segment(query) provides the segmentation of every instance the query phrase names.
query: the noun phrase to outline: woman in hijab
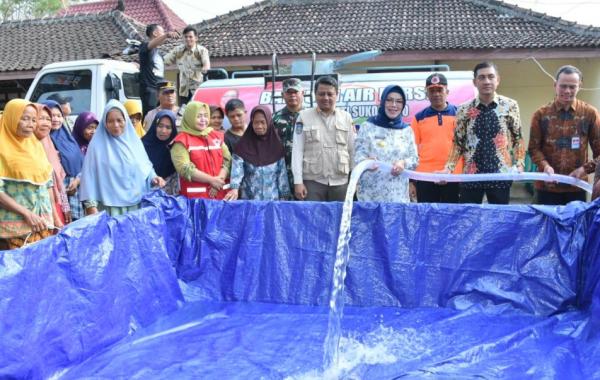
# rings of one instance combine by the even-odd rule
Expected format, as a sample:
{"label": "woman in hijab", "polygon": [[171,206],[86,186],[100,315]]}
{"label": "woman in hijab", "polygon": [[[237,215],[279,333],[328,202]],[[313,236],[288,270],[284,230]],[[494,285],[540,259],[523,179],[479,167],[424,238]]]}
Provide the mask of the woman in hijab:
{"label": "woman in hijab", "polygon": [[209,107],[204,103],[193,101],[188,103],[185,109],[181,126],[181,130],[175,139],[171,148],[171,158],[180,179],[180,194],[190,198],[224,199],[229,187],[227,180],[231,158],[222,133],[215,131],[209,126],[210,114]]}
{"label": "woman in hijab", "polygon": [[78,144],[83,155],[85,156],[89,143],[91,140],[99,123],[94,113],[90,112],[81,112],[78,116],[75,122],[72,133],[75,139]]}
{"label": "woman in hijab", "polygon": [[406,203],[410,202],[409,191],[409,179],[400,175],[404,169],[414,170],[418,163],[418,157],[413,130],[402,119],[402,113],[405,107],[406,97],[403,89],[397,85],[390,85],[385,88],[382,94],[377,115],[370,118],[361,125],[355,143],[355,149],[354,160],[356,164],[366,159],[372,159],[388,163],[392,166],[391,172],[383,173],[376,167],[362,174],[359,182],[358,197],[359,201],[402,202]]}
{"label": "woman in hijab", "polygon": [[63,225],[71,222],[71,212],[67,194],[63,182],[66,174],[60,162],[59,154],[55,148],[49,136],[52,124],[51,111],[47,106],[40,104],[36,104],[38,114],[36,127],[34,133],[37,139],[41,142],[47,157],[53,169],[52,176],[52,180],[53,184],[52,188],[54,201],[54,210]]}
{"label": "woman in hijab", "polygon": [[120,215],[139,208],[143,196],[150,191],[153,186],[163,187],[165,183],[163,179],[156,174],[141,141],[138,137],[123,105],[116,100],[110,100],[106,105],[102,118],[95,134],[88,148],[82,171],[81,189],[80,196],[84,204],[87,215],[105,211],[112,216]]}
{"label": "woman in hijab", "polygon": [[71,210],[72,220],[76,220],[84,216],[83,211],[78,195],[78,189],[80,182],[80,175],[83,162],[83,155],[76,141],[64,123],[64,118],[60,104],[52,100],[46,100],[43,104],[49,107],[51,111],[52,121],[52,129],[50,133],[50,137],[56,149],[59,153],[61,163],[67,175],[64,180],[64,184],[68,197]]}
{"label": "woman in hijab", "polygon": [[0,121],[0,250],[19,248],[27,242],[35,242],[51,235],[51,230],[55,224],[52,203],[52,167],[46,156],[43,146],[34,135],[34,131],[37,118],[37,108],[31,103],[22,99],[13,99],[7,103]]}
{"label": "woman in hijab", "polygon": [[142,138],[142,142],[156,173],[165,180],[166,184],[164,189],[167,194],[173,195],[177,195],[179,188],[178,177],[171,159],[170,150],[170,144],[177,135],[176,122],[176,116],[171,110],[161,110],[156,115],[146,135]]}
{"label": "woman in hijab", "polygon": [[141,138],[145,135],[145,131],[142,124],[142,106],[140,101],[131,99],[127,99],[123,104],[131,121],[132,122],[137,136]]}
{"label": "woman in hijab", "polygon": [[249,125],[234,150],[231,179],[231,191],[224,199],[229,200],[234,200],[238,198],[240,188],[244,199],[255,200],[282,200],[289,199],[291,195],[284,158],[285,154],[284,148],[273,126],[271,111],[267,106],[256,106],[251,112]]}

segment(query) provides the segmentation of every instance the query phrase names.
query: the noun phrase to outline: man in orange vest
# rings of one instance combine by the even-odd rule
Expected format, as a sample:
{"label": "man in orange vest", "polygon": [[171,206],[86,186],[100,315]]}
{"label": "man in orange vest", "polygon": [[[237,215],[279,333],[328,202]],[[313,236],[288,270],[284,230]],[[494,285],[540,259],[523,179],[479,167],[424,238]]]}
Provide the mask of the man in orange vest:
{"label": "man in orange vest", "polygon": [[[449,93],[447,79],[443,74],[435,73],[426,78],[426,86],[427,96],[430,102],[430,106],[416,114],[411,123],[414,132],[419,158],[419,165],[415,171],[432,173],[443,169],[452,147],[455,125],[456,106],[448,103],[447,98]],[[425,181],[414,181],[417,193],[417,200],[421,203],[432,203],[436,202],[449,203],[458,203],[459,197],[459,187],[458,183],[439,184]],[[455,175],[462,172],[462,165],[458,164],[454,171]]]}

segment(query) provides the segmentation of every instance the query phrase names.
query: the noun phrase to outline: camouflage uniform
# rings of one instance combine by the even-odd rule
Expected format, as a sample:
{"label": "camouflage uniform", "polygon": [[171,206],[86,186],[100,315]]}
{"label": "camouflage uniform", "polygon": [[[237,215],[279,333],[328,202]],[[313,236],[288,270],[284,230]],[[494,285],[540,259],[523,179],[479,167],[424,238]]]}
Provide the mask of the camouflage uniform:
{"label": "camouflage uniform", "polygon": [[294,128],[299,112],[290,112],[286,106],[273,115],[273,121],[274,127],[285,149],[285,161],[290,188],[293,195],[294,189],[294,185],[293,176],[291,168],[292,152]]}

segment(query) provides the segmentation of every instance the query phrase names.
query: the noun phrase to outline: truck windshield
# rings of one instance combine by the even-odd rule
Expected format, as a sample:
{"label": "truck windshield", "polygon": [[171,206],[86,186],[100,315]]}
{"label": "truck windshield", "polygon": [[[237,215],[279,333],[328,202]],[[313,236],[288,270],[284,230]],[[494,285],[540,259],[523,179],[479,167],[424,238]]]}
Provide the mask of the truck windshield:
{"label": "truck windshield", "polygon": [[73,100],[70,101],[72,115],[76,115],[80,113],[91,109],[91,92],[92,74],[91,70],[75,70],[71,71],[64,71],[47,73],[38,82],[31,96],[31,101],[36,102],[42,102],[46,100],[55,93],[58,93],[64,97],[69,97]]}

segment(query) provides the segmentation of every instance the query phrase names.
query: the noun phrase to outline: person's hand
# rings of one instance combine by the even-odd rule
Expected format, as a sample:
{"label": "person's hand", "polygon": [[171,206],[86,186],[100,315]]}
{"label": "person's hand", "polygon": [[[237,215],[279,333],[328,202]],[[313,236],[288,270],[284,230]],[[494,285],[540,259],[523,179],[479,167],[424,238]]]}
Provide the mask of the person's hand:
{"label": "person's hand", "polygon": [[238,189],[232,189],[225,195],[224,200],[228,201],[232,201],[237,200],[239,196],[239,192]]}
{"label": "person's hand", "polygon": [[549,175],[553,175],[555,174],[554,170],[550,165],[546,165],[544,169],[544,173],[548,174]]}
{"label": "person's hand", "polygon": [[166,182],[162,177],[158,176],[157,176],[152,179],[151,184],[154,187],[162,188],[163,187],[166,185]]}
{"label": "person's hand", "polygon": [[524,166],[522,165],[518,165],[516,166],[518,173],[523,173],[524,171]]}
{"label": "person's hand", "polygon": [[88,215],[92,215],[98,213],[98,211],[97,207],[90,207],[85,209],[85,214]]}
{"label": "person's hand", "polygon": [[55,218],[54,221],[54,227],[58,229],[62,229],[64,226],[64,225],[60,219],[61,218]]}
{"label": "person's hand", "polygon": [[64,215],[65,223],[68,224],[72,222],[72,215],[71,211],[67,211],[69,212],[64,212]]}
{"label": "person's hand", "polygon": [[304,184],[295,184],[294,187],[294,193],[297,199],[302,200],[303,200],[306,198],[307,194],[307,190]]}
{"label": "person's hand", "polygon": [[398,160],[393,163],[391,173],[392,176],[397,176],[401,174],[404,170],[404,160]]}
{"label": "person's hand", "polygon": [[221,190],[225,184],[225,180],[222,178],[218,176],[214,177],[211,177],[211,179],[209,181],[210,186],[217,190]]}
{"label": "person's hand", "polygon": [[[445,168],[441,170],[434,171],[435,174],[450,174],[451,172],[449,169]],[[447,181],[439,180],[441,181],[434,182],[435,184],[442,185],[446,185],[447,183]]]}
{"label": "person's hand", "polygon": [[568,175],[579,179],[583,179],[588,174],[584,171],[586,170],[582,167],[579,167],[571,172],[571,173]]}
{"label": "person's hand", "polygon": [[66,192],[68,196],[72,196],[75,194],[80,183],[80,179],[79,178],[75,178],[68,186],[66,190]]}
{"label": "person's hand", "polygon": [[72,216],[71,211],[68,211],[63,214],[65,217],[65,224],[68,224],[72,222],[73,220],[73,214]]}
{"label": "person's hand", "polygon": [[31,229],[33,233],[35,233],[40,232],[48,228],[47,227],[46,222],[43,218],[28,210],[26,210],[26,212],[22,214],[22,216],[27,224]]}
{"label": "person's hand", "polygon": [[[379,170],[379,164],[375,163],[372,164],[372,165],[367,168],[367,170],[371,171],[375,171]],[[377,158],[375,157],[368,157],[367,160],[377,160]]]}
{"label": "person's hand", "polygon": [[175,31],[171,31],[167,33],[167,36],[170,38],[179,38],[180,36],[179,32]]}
{"label": "person's hand", "polygon": [[413,202],[417,202],[418,200],[417,195],[417,191],[415,183],[412,181],[410,181],[409,184],[409,197],[412,203]]}

